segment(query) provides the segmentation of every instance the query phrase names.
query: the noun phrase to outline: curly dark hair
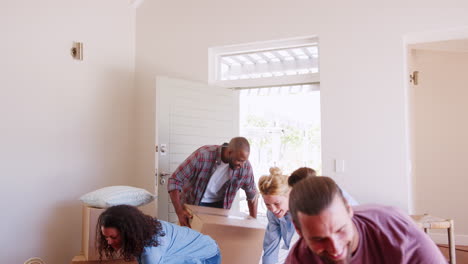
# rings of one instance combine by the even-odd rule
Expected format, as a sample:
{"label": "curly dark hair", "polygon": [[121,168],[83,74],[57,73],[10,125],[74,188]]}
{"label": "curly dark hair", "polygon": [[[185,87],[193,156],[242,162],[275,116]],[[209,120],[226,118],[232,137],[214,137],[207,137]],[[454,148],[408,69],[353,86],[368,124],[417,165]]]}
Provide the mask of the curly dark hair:
{"label": "curly dark hair", "polygon": [[98,249],[100,256],[100,260],[102,260],[104,256],[108,259],[113,259],[115,254],[117,254],[116,250],[108,244],[106,239],[101,231],[101,227],[108,228],[116,228],[120,233],[120,237],[122,242],[122,246],[119,252],[125,261],[129,261],[133,260],[135,256],[140,256],[146,246],[152,246],[157,247],[159,243],[157,238],[166,234],[162,231],[161,223],[157,219],[143,213],[137,207],[126,205],[116,205],[108,208],[99,216],[96,227],[96,248]]}

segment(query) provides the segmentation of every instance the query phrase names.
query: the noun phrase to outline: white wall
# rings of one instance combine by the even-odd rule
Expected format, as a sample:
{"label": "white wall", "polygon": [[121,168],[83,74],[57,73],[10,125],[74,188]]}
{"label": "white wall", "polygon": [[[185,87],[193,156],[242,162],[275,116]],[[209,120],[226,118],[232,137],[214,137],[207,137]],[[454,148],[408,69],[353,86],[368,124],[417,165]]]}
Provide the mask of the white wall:
{"label": "white wall", "polygon": [[[47,263],[56,264],[68,263],[80,251],[81,237],[81,205],[77,198],[86,192],[108,185],[132,183],[134,167],[134,63],[135,11],[127,1],[103,0],[99,1],[85,0],[75,1],[53,0],[38,1],[30,0],[2,1],[0,12],[1,51],[0,70],[0,206],[1,215],[0,234],[0,258],[2,263],[18,264],[33,256],[42,257]],[[72,61],[70,50],[73,41],[84,41],[84,62]]]}
{"label": "white wall", "polygon": [[[373,1],[363,1],[350,3],[323,1],[298,0],[288,1],[221,1],[217,0],[195,1],[154,1],[144,1],[137,11],[136,44],[136,69],[139,154],[138,158],[139,178],[142,184],[150,187],[153,183],[150,177],[154,164],[154,136],[155,102],[154,81],[157,74],[202,81],[208,81],[208,47],[313,35],[318,35],[320,43],[320,62],[321,80],[323,168],[324,174],[332,176],[357,199],[363,203],[382,203],[396,205],[406,210],[410,209],[409,159],[407,139],[406,80],[404,35],[414,33],[468,27],[468,2],[446,1],[436,4],[426,1],[392,1],[391,6],[379,4]],[[333,170],[334,158],[345,159],[345,173],[338,175]]]}
{"label": "white wall", "polygon": [[[468,95],[467,85],[468,79],[466,72],[468,68],[468,52],[422,50],[418,49],[412,51],[413,69],[419,71],[419,84],[411,88],[412,127],[411,140],[414,177],[414,207],[416,212],[436,215],[454,219],[456,232],[465,236],[457,236],[457,244],[468,244],[468,213],[466,209],[466,189],[468,182],[466,175],[468,164],[466,160],[468,153],[468,125],[464,117],[468,109],[466,102]],[[441,242],[446,243],[446,234],[442,236]]]}

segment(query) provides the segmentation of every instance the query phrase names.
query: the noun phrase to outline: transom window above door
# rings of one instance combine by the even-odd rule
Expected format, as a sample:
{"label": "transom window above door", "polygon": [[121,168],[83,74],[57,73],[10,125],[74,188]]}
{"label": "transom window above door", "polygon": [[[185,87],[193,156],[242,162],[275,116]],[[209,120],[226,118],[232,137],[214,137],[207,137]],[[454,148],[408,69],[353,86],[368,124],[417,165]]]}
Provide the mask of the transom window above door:
{"label": "transom window above door", "polygon": [[318,72],[318,47],[313,43],[312,45],[286,48],[282,49],[264,50],[256,52],[250,52],[234,54],[222,55],[219,60],[220,66],[220,80],[227,80],[266,78],[275,76],[294,75],[316,73]]}
{"label": "transom window above door", "polygon": [[319,57],[318,42],[316,37],[308,37],[285,40],[271,41],[237,45],[209,48],[209,59],[210,63],[209,72],[209,79],[210,83],[223,87],[234,88],[242,88],[282,86],[294,84],[297,85],[315,83],[319,83]]}

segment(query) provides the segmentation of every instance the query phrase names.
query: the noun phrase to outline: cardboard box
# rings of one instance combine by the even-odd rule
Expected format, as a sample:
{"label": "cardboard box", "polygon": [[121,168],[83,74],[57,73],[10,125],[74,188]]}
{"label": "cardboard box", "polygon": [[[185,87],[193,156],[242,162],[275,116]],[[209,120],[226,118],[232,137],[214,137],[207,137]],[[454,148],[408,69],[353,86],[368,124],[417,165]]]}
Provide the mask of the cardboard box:
{"label": "cardboard box", "polygon": [[192,229],[196,230],[203,234],[208,235],[214,239],[220,248],[222,257],[222,264],[258,264],[261,257],[263,246],[263,240],[265,232],[265,226],[253,218],[245,214],[223,209],[186,205],[189,211],[193,214],[193,218],[191,222]]}
{"label": "cardboard box", "polygon": [[83,217],[82,222],[82,252],[85,260],[99,260],[99,254],[95,248],[96,238],[96,229],[97,221],[100,215],[105,209],[95,208],[83,205],[82,216]]}
{"label": "cardboard box", "polygon": [[137,261],[125,262],[125,261],[121,259],[117,260],[104,260],[101,262],[98,261],[100,260],[87,260],[85,256],[83,255],[80,255],[76,256],[72,259],[71,264],[138,264],[138,262]]}

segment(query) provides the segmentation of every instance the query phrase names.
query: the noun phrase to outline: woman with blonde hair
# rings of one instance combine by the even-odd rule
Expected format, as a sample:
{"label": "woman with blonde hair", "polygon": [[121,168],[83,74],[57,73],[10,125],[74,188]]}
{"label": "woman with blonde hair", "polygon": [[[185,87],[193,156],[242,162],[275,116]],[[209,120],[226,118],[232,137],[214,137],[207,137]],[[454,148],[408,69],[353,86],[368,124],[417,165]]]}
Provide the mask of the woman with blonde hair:
{"label": "woman with blonde hair", "polygon": [[263,250],[262,263],[264,264],[283,263],[287,254],[283,254],[282,259],[279,259],[280,247],[281,242],[283,242],[283,247],[281,248],[288,250],[297,238],[293,240],[293,236],[297,237],[290,213],[289,212],[289,195],[291,188],[288,184],[288,176],[282,174],[281,170],[275,166],[270,169],[270,175],[262,176],[259,180],[259,190],[263,198],[265,204],[268,210],[267,212],[268,224],[265,233],[263,244]]}
{"label": "woman with blonde hair", "polygon": [[[307,167],[303,167],[296,170],[289,176],[283,175],[280,169],[273,166],[270,170],[270,175],[262,176],[259,180],[259,190],[263,198],[265,204],[268,210],[267,215],[268,223],[263,242],[263,249],[262,264],[284,263],[287,254],[280,254],[280,245],[283,241],[283,249],[288,250],[297,241],[298,237],[289,210],[289,194],[293,186],[300,183],[300,181],[308,177],[313,177],[317,176],[315,170]],[[349,205],[354,206],[359,204],[347,192],[340,188],[344,198],[346,199]]]}

